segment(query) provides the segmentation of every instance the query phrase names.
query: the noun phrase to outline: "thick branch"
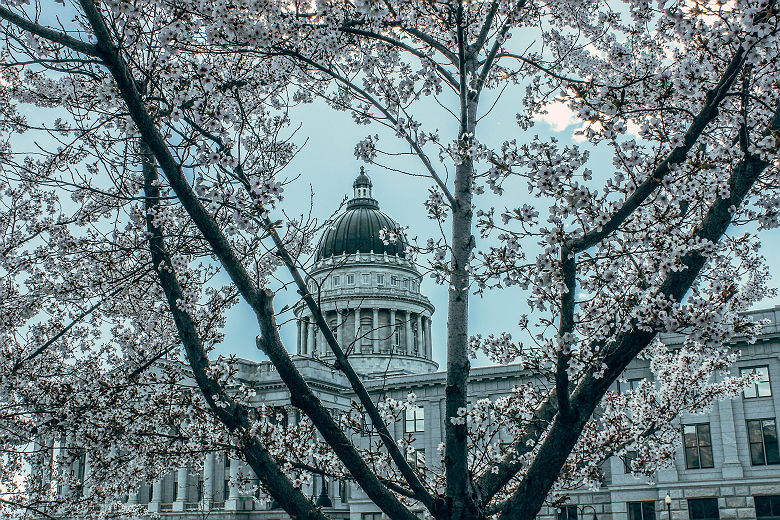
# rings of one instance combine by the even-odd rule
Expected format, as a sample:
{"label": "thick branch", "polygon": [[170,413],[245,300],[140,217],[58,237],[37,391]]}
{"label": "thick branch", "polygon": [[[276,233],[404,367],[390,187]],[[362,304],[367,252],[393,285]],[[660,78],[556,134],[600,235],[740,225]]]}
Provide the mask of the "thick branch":
{"label": "thick branch", "polygon": [[0,6],[0,17],[23,30],[31,33],[52,42],[62,45],[79,53],[99,58],[99,54],[95,46],[72,37],[66,34],[53,30],[31,21],[23,17],[4,7]]}
{"label": "thick branch", "polygon": [[172,155],[145,106],[129,70],[115,45],[100,13],[91,0],[79,0],[96,37],[102,59],[111,72],[133,120],[181,203],[208,243],[243,297],[255,312],[262,334],[258,341],[277,369],[278,373],[291,392],[293,404],[307,414],[331,447],[373,502],[394,519],[415,520],[414,516],[385,488],[348,439],[297,370],[279,338],[273,311],[270,292],[259,290],[216,223],[200,202],[188,183],[179,165]]}
{"label": "thick branch", "polygon": [[564,246],[561,253],[561,268],[564,286],[563,293],[561,297],[561,311],[558,338],[558,347],[556,371],[555,375],[556,389],[560,414],[567,417],[571,415],[568,372],[572,339],[571,336],[574,330],[574,312],[576,285],[576,263],[574,253],[569,252]]}
{"label": "thick branch", "polygon": [[611,233],[617,230],[652,193],[660,184],[664,177],[671,172],[671,166],[685,162],[688,153],[701,136],[708,124],[717,117],[719,105],[725,97],[738,76],[745,62],[745,50],[741,45],[732,58],[717,86],[708,91],[704,105],[698,114],[691,123],[685,134],[683,144],[672,150],[668,156],[656,167],[652,173],[631,195],[601,228],[572,241],[570,245],[572,251],[576,253],[587,249],[597,244]]}
{"label": "thick branch", "polygon": [[[203,343],[197,331],[197,326],[189,314],[179,306],[184,300],[183,292],[174,272],[170,256],[163,241],[161,229],[154,224],[153,211],[159,204],[160,194],[154,160],[147,146],[143,144],[142,151],[147,229],[150,235],[149,246],[160,284],[164,291],[180,338],[196,382],[212,411],[231,432],[241,434],[243,440],[241,448],[247,461],[273,497],[285,510],[296,518],[326,520],[326,518],[286,476],[266,448],[254,436],[250,437],[247,433],[250,429],[247,410],[227,395],[223,386],[207,375],[208,359]],[[228,406],[217,406],[215,399],[219,399]]]}
{"label": "thick branch", "polygon": [[[575,421],[563,421],[561,414],[557,415],[543,444],[520,485],[508,501],[501,518],[512,518],[531,519],[539,510],[546,496],[575,445],[585,425],[606,391],[628,365],[656,337],[656,332],[643,330],[637,327],[619,336],[615,349],[606,356],[604,363],[607,367],[603,375],[595,376],[601,367],[592,366],[572,396],[572,406],[576,411]],[[695,238],[715,243],[724,235],[731,222],[734,208],[740,207],[763,171],[768,167],[769,163],[756,154],[745,155],[735,167],[729,179],[729,198],[717,198],[693,233]],[[707,256],[697,250],[682,257],[681,262],[686,268],[671,273],[658,291],[659,296],[680,302],[691,288],[707,261]],[[768,130],[772,133],[780,132],[780,102]]]}

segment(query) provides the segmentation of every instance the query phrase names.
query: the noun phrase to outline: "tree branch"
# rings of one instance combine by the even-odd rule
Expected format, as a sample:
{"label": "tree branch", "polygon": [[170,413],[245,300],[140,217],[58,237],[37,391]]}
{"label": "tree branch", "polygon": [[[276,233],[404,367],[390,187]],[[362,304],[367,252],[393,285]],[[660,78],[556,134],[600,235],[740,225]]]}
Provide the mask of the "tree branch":
{"label": "tree branch", "polygon": [[[572,406],[576,411],[575,421],[563,421],[561,414],[557,414],[543,444],[520,484],[507,503],[501,518],[533,518],[577,442],[581,433],[604,394],[628,365],[655,337],[657,333],[636,327],[617,338],[617,345],[603,360],[607,367],[603,374],[596,376],[602,367],[592,365],[572,395]],[[717,198],[694,231],[693,237],[716,244],[730,226],[734,208],[740,207],[762,173],[770,164],[755,153],[745,156],[735,167],[729,179],[729,198]],[[680,302],[691,288],[707,261],[707,255],[695,250],[682,257],[681,262],[686,268],[670,273],[657,292],[658,296]],[[774,134],[780,131],[780,102],[766,132]]]}
{"label": "tree branch", "polygon": [[4,7],[0,6],[0,17],[21,29],[43,38],[47,40],[64,46],[82,54],[96,57],[100,57],[99,53],[94,45],[82,41],[60,32],[53,30],[31,21],[23,17]]}
{"label": "tree branch", "polygon": [[289,514],[297,518],[323,520],[327,519],[286,476],[268,451],[255,436],[250,436],[249,414],[245,407],[233,400],[220,383],[207,375],[208,357],[194,321],[180,305],[184,300],[184,295],[173,268],[173,264],[162,237],[162,230],[154,224],[153,210],[159,205],[160,190],[157,184],[157,171],[150,149],[145,144],[140,148],[143,167],[147,230],[150,234],[149,246],[160,284],[164,292],[179,335],[196,382],[212,411],[230,431],[241,435],[242,443],[241,449],[247,461],[273,497]]}
{"label": "tree branch", "polygon": [[[281,341],[276,326],[270,291],[259,290],[216,223],[194,193],[147,110],[129,70],[119,53],[100,13],[91,0],[79,0],[97,39],[101,57],[113,76],[131,117],[147,145],[165,174],[171,187],[243,297],[255,312],[262,335],[258,339],[258,343],[274,364],[279,375],[290,390],[292,403],[309,416],[322,435],[358,482],[372,501],[392,518],[400,520],[415,520],[414,515],[400,503],[396,497],[385,488],[338,426],[297,370]],[[252,454],[250,450],[247,454],[247,461],[256,460],[258,464],[263,463],[263,453]]]}
{"label": "tree branch", "polygon": [[653,192],[660,184],[664,176],[671,172],[670,167],[675,164],[680,164],[685,161],[688,153],[701,136],[708,124],[716,118],[718,113],[718,106],[725,97],[736,79],[745,62],[745,50],[741,45],[734,55],[716,87],[708,91],[704,105],[686,131],[683,144],[674,149],[670,153],[636,189],[631,195],[601,228],[571,241],[569,246],[574,253],[579,252],[594,246],[607,236],[618,229],[630,216]]}

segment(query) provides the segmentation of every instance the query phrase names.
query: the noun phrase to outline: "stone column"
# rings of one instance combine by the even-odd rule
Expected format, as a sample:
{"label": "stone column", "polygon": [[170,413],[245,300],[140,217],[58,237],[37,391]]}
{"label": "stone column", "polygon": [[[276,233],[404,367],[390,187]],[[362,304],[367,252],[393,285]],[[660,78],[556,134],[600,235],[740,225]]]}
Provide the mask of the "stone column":
{"label": "stone column", "polygon": [[389,338],[390,346],[389,351],[395,351],[396,349],[395,341],[396,327],[396,309],[392,308],[390,310],[390,326],[389,331],[390,329]]}
{"label": "stone column", "polygon": [[305,355],[305,336],[304,338],[305,333],[304,322],[300,319],[297,324],[298,328],[298,333],[297,340],[298,344],[297,347],[297,351],[298,355]]}
{"label": "stone column", "polygon": [[423,343],[422,322],[422,317],[419,313],[416,318],[417,330],[417,347],[419,355],[425,356],[425,352]]}
{"label": "stone column", "polygon": [[306,351],[308,356],[313,356],[315,349],[314,328],[313,324],[307,318],[306,326],[307,330]]}
{"label": "stone column", "polygon": [[360,333],[360,309],[356,308],[354,311],[354,337],[353,352],[360,352],[360,337],[359,339]]}
{"label": "stone column", "polygon": [[90,481],[91,465],[91,460],[90,453],[87,451],[84,456],[84,466],[82,474],[83,474],[82,483],[81,481],[83,495],[86,497],[90,495],[91,489]]}
{"label": "stone column", "polygon": [[431,318],[425,318],[425,340],[427,348],[427,354],[428,359],[432,359],[432,342],[431,327],[432,323]]}
{"label": "stone column", "polygon": [[337,311],[337,327],[338,327],[336,336],[340,347],[343,351],[344,347],[344,334],[345,316],[341,311]]}
{"label": "stone column", "polygon": [[405,329],[406,343],[406,352],[411,355],[413,352],[413,345],[412,324],[411,326],[412,319],[412,315],[411,311],[406,311]]}
{"label": "stone column", "polygon": [[214,499],[214,482],[215,484],[214,476],[215,456],[213,453],[209,453],[206,457],[204,464],[203,477],[204,475],[203,496],[204,510],[209,510],[210,506]]}
{"label": "stone column", "polygon": [[68,451],[69,443],[69,436],[63,434],[60,438],[60,447],[57,454],[59,454],[57,464],[61,465],[59,478],[60,486],[60,495],[64,498],[68,498],[71,492],[70,485],[70,480],[72,477],[73,467],[73,463],[68,464],[65,460],[69,457]]}
{"label": "stone column", "polygon": [[231,457],[230,462],[230,470],[229,497],[226,498],[225,503],[225,510],[238,510],[240,505],[240,497],[238,480],[240,467],[240,461]]}
{"label": "stone column", "polygon": [[184,511],[184,505],[187,501],[188,479],[189,469],[185,466],[178,468],[177,483],[177,488],[176,499],[173,504],[173,511]]}
{"label": "stone column", "polygon": [[163,496],[163,481],[162,477],[154,481],[152,485],[152,495],[151,500],[148,506],[149,512],[159,512]]}
{"label": "stone column", "polygon": [[373,314],[372,329],[372,350],[374,353],[378,353],[380,349],[379,348],[379,316],[377,307],[372,309]]}
{"label": "stone column", "polygon": [[724,458],[722,468],[722,474],[724,479],[739,479],[743,478],[743,469],[739,460],[733,403],[732,399],[726,399],[717,403],[721,429],[721,436]]}

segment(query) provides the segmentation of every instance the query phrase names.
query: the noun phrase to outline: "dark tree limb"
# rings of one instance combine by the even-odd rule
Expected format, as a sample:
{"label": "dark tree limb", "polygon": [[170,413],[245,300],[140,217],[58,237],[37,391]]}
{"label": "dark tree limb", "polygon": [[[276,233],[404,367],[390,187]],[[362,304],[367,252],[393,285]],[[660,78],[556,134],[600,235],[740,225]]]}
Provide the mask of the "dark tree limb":
{"label": "dark tree limb", "polygon": [[[379,480],[296,369],[279,336],[272,306],[272,293],[257,288],[252,278],[234,252],[218,225],[197,198],[147,110],[130,72],[113,40],[100,12],[91,0],[80,0],[80,4],[95,35],[101,58],[113,76],[131,117],[179,200],[208,243],[240,293],[254,311],[261,331],[258,343],[274,364],[280,376],[290,390],[292,403],[309,417],[328,443],[372,501],[394,520],[412,520],[416,518]],[[263,453],[247,454],[247,459],[258,459]]]}
{"label": "dark tree limb", "polygon": [[247,462],[272,496],[288,513],[296,518],[315,520],[327,520],[326,516],[288,479],[265,446],[254,436],[249,436],[250,426],[248,410],[229,396],[222,385],[208,375],[209,359],[197,330],[197,325],[189,314],[180,307],[185,297],[172,266],[172,262],[162,237],[162,230],[154,224],[153,211],[159,204],[160,190],[157,181],[157,171],[152,154],[146,145],[141,145],[141,157],[143,165],[147,232],[150,234],[149,247],[160,285],[165,293],[168,304],[195,380],[211,410],[229,431],[241,437],[241,450]]}
{"label": "dark tree limb", "polygon": [[[596,375],[602,367],[591,366],[572,396],[572,406],[575,411],[575,418],[566,421],[561,414],[557,414],[540,449],[518,487],[507,502],[501,518],[516,519],[532,519],[539,511],[548,492],[577,442],[581,433],[604,394],[633,359],[654,340],[657,333],[635,327],[617,337],[616,345],[603,360],[607,368],[601,376]],[[739,208],[769,163],[757,154],[748,154],[734,167],[729,180],[730,193],[728,198],[717,198],[693,233],[694,237],[714,243],[718,242],[730,225],[734,208]],[[707,261],[707,255],[699,251],[693,251],[680,258],[684,269],[670,273],[667,279],[658,290],[659,295],[679,303],[694,283]],[[780,130],[780,102],[767,131],[776,135]]]}
{"label": "dark tree limb", "polygon": [[41,25],[15,13],[7,8],[0,6],[0,17],[21,29],[52,42],[62,45],[79,53],[95,57],[100,57],[98,52],[95,46],[72,37],[64,33],[59,32]]}

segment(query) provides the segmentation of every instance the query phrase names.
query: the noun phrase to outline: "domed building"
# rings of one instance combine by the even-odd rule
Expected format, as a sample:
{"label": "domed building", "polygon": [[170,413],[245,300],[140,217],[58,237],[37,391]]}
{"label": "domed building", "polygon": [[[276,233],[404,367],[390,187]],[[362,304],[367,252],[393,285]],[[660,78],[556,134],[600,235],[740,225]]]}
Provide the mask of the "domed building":
{"label": "domed building", "polygon": [[[353,184],[354,196],[348,202],[345,210],[326,226],[316,250],[315,261],[307,281],[309,289],[321,301],[324,315],[340,344],[349,357],[355,371],[367,377],[426,373],[436,371],[438,366],[432,359],[431,322],[434,307],[420,291],[422,277],[407,252],[407,242],[401,227],[397,222],[380,210],[379,203],[373,196],[371,180],[362,169]],[[318,332],[310,312],[304,304],[299,304],[295,310],[298,321],[297,353],[301,356],[328,360],[332,355],[322,334]]]}
{"label": "domed building", "polygon": [[[421,275],[407,252],[407,242],[399,223],[381,211],[368,176],[362,171],[353,184],[354,194],[343,212],[326,225],[317,247],[307,283],[322,305],[323,313],[374,402],[389,398],[402,401],[413,391],[417,403],[386,425],[394,438],[409,438],[406,454],[410,463],[424,471],[443,472],[440,448],[445,440],[447,375],[431,359],[431,318],[435,308],[420,291]],[[608,458],[602,466],[602,487],[571,490],[567,504],[542,507],[538,520],[647,520],[780,519],[780,453],[776,426],[780,411],[780,306],[751,312],[754,321],[766,323],[754,344],[735,337],[733,347],[742,354],[731,374],[755,374],[759,379],[734,400],[721,401],[709,412],[680,417],[680,444],[673,464],[657,472],[652,483],[631,473],[632,452]],[[232,453],[207,453],[201,468],[182,467],[127,494],[127,505],[140,507],[139,519],[188,520],[286,520],[290,518],[258,486],[258,478]],[[380,439],[368,416],[354,405],[357,398],[349,381],[332,363],[332,356],[307,307],[300,304],[294,309],[298,324],[296,368],[320,401],[339,421],[346,416],[359,422],[360,428],[348,430],[350,440],[357,449],[375,448]],[[320,476],[301,486],[304,494],[332,520],[383,520],[387,518],[354,481]],[[235,378],[257,391],[251,402],[255,407],[275,407],[277,421],[295,427],[301,413],[291,405],[291,394],[271,362],[234,358]],[[517,365],[472,367],[469,378],[469,401],[507,396],[516,385],[530,382],[542,385],[547,382]],[[60,496],[79,496],[90,487],[89,452],[76,460],[57,458],[63,444],[50,438],[39,440],[50,455],[36,472],[50,484],[57,483],[56,474],[44,472],[58,465],[79,478],[79,488],[55,485]],[[643,379],[653,379],[648,360],[636,359],[628,367],[611,389],[619,393],[635,389]],[[511,432],[502,429],[493,441],[500,446],[513,442]],[[683,337],[665,335],[660,339],[672,346],[681,344]],[[395,232],[396,241],[381,239]],[[116,504],[106,504],[107,511],[114,511]],[[413,507],[422,518],[422,506]]]}

